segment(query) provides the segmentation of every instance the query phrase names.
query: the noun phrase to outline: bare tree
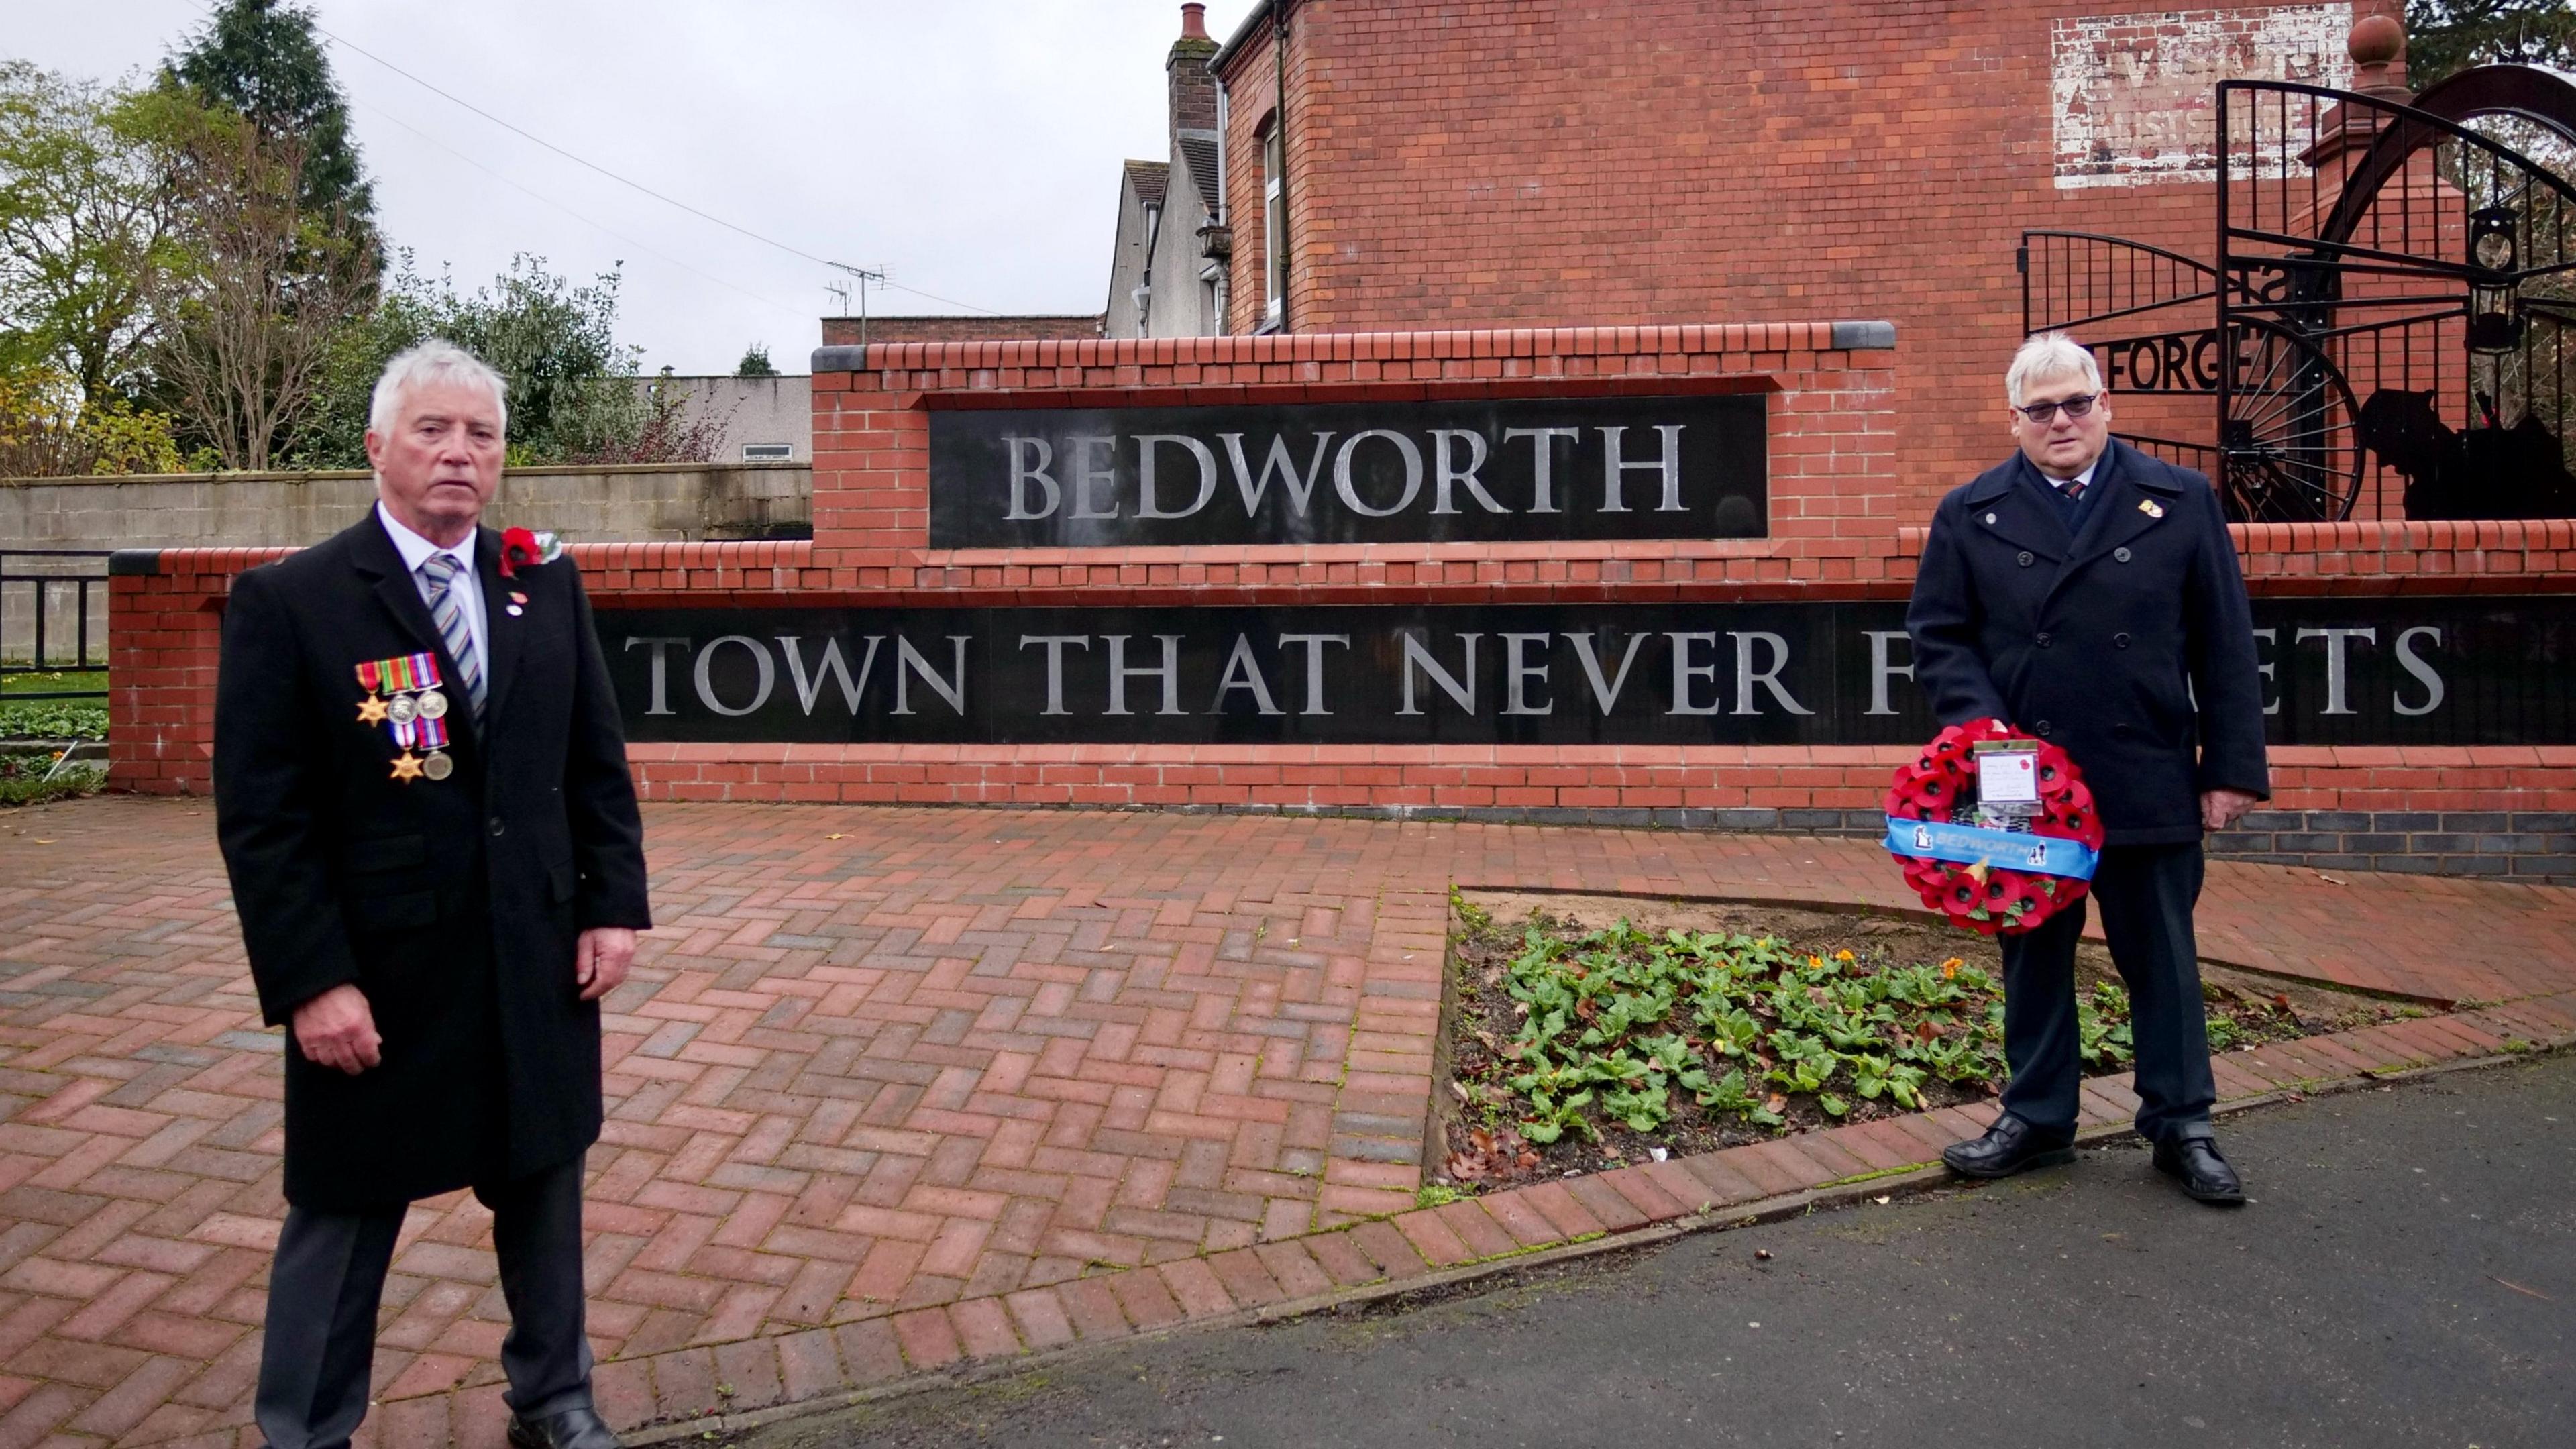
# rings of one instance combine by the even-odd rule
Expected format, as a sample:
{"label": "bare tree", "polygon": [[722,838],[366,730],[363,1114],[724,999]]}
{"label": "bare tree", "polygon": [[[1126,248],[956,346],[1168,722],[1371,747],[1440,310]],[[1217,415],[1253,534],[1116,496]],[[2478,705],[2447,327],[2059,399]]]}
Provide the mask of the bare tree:
{"label": "bare tree", "polygon": [[373,300],[376,263],[363,229],[354,235],[337,214],[308,210],[302,198],[303,142],[269,134],[234,116],[211,110],[170,148],[168,176],[177,199],[186,263],[173,272],[174,286],[162,309],[169,334],[153,360],[171,406],[190,435],[214,449],[226,469],[261,470],[271,465],[315,406],[335,332]]}

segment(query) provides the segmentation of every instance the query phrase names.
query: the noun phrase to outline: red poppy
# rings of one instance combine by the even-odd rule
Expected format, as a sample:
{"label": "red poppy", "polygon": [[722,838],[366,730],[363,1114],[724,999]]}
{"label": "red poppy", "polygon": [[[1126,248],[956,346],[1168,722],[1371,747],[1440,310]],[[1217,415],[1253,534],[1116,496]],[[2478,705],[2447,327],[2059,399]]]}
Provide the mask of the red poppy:
{"label": "red poppy", "polygon": [[502,577],[515,577],[518,565],[537,566],[545,561],[543,546],[534,531],[523,527],[511,527],[503,531],[498,569]]}
{"label": "red poppy", "polygon": [[[2038,746],[2043,808],[2030,827],[2035,833],[2100,845],[2103,832],[2077,768],[2061,748],[2026,736],[1995,720],[1983,719],[1947,727],[1912,761],[1896,770],[1884,800],[1890,821],[1947,820],[1972,785],[1973,744],[1984,739],[2025,739]],[[1905,854],[1896,850],[1906,880],[1927,904],[1961,926],[1988,935],[2026,931],[2086,895],[2084,882],[2005,869],[1989,869],[1974,875],[1962,864]]]}

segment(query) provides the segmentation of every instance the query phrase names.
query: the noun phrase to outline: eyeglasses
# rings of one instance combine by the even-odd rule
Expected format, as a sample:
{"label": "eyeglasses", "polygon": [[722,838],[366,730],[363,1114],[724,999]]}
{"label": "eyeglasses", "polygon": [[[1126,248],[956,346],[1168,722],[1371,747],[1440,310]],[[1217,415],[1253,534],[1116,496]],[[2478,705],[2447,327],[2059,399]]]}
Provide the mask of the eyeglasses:
{"label": "eyeglasses", "polygon": [[2042,402],[2014,408],[2034,424],[2045,425],[2051,424],[2061,407],[2069,419],[2080,419],[2091,411],[2100,396],[2096,394],[2072,397],[2062,401]]}

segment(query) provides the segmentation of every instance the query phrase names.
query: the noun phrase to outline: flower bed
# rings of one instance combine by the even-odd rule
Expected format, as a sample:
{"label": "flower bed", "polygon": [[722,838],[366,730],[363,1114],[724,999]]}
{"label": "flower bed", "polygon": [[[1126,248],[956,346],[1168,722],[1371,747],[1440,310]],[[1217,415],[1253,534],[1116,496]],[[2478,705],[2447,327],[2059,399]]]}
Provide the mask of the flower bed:
{"label": "flower bed", "polygon": [[[1991,942],[1892,918],[1743,908],[1662,908],[1634,900],[1559,904],[1509,923],[1462,896],[1451,951],[1446,1158],[1432,1169],[1435,1183],[1477,1186],[1642,1160],[1656,1150],[1700,1152],[1827,1125],[1975,1100],[1999,1092],[2003,1079],[2001,965]],[[2213,969],[2207,979],[2212,1049],[2223,1050],[2365,1024],[2408,1008],[2322,987],[2294,987]],[[2078,972],[2081,1053],[2087,1073],[2124,1072],[2132,1059],[2127,997],[2101,948],[2087,946]]]}

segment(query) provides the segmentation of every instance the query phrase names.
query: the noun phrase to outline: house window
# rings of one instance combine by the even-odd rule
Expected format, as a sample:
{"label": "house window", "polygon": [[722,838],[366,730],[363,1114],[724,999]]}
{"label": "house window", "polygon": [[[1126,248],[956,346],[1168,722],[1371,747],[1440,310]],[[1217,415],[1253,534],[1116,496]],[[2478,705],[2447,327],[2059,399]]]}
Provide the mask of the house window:
{"label": "house window", "polygon": [[1264,273],[1267,325],[1278,326],[1283,322],[1288,278],[1287,227],[1282,131],[1275,117],[1263,135],[1264,212]]}
{"label": "house window", "polygon": [[786,443],[747,443],[742,446],[742,455],[746,461],[769,460],[790,460],[793,456],[793,445]]}

